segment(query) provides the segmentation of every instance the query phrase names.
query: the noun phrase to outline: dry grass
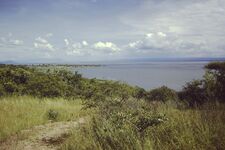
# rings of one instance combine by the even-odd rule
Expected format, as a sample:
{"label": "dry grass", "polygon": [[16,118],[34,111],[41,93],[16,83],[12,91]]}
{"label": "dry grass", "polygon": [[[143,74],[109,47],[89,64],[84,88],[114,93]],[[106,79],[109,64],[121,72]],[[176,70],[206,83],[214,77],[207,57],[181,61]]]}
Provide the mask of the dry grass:
{"label": "dry grass", "polygon": [[11,97],[1,98],[0,101],[0,141],[4,140],[4,139],[13,134],[18,133],[22,130],[25,129],[29,128],[33,126],[43,124],[49,122],[48,114],[49,110],[54,110],[58,115],[55,121],[70,120],[75,119],[81,115],[80,111],[82,106],[80,100],[75,100],[71,101],[65,100],[61,98],[49,99],[40,99],[27,96],[22,96],[20,97]]}
{"label": "dry grass", "polygon": [[131,125],[127,124],[124,128],[120,129],[117,128],[112,124],[106,120],[104,121],[91,122],[84,127],[81,127],[80,130],[75,130],[73,134],[62,147],[63,150],[76,149],[82,150],[91,149],[101,150],[104,149],[113,149],[124,150],[128,149],[161,150],[225,150],[225,104],[207,104],[201,108],[189,109],[178,109],[166,104],[161,104],[157,106],[154,105],[154,111],[157,113],[167,114],[165,116],[169,119],[159,125],[150,127],[146,130],[145,134],[139,135]]}

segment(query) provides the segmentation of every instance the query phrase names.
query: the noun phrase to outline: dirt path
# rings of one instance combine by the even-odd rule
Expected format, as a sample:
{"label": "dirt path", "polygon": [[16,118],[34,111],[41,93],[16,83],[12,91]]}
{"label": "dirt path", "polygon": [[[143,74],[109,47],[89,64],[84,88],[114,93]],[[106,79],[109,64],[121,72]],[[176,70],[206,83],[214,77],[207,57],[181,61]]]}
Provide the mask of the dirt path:
{"label": "dirt path", "polygon": [[0,150],[57,150],[64,141],[69,135],[70,130],[74,128],[78,127],[78,125],[84,123],[84,118],[80,118],[79,120],[75,121],[65,122],[61,122],[49,123],[44,125],[36,126],[30,129],[21,131],[21,134],[27,135],[25,139],[18,139],[18,137],[14,136],[11,137],[5,142],[0,145]]}

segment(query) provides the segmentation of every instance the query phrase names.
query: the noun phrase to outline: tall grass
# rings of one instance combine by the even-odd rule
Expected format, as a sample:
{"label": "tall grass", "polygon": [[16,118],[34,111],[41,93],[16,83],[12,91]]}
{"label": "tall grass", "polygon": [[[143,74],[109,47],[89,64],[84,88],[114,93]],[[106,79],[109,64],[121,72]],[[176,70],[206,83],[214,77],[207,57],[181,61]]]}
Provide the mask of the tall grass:
{"label": "tall grass", "polygon": [[10,97],[0,98],[0,141],[6,138],[10,135],[20,132],[22,129],[26,129],[36,125],[38,125],[46,123],[49,121],[49,111],[52,110],[58,114],[56,119],[54,120],[56,121],[71,120],[76,118],[80,115],[80,111],[82,106],[80,100],[75,100],[71,101],[65,100],[61,98],[49,99],[50,98],[40,99],[29,96],[24,96],[20,97],[16,96],[17,97]]}
{"label": "tall grass", "polygon": [[141,149],[146,150],[221,150],[225,149],[225,104],[207,104],[200,108],[188,109],[184,109],[180,110],[170,105],[160,103],[162,104],[154,105],[150,104],[152,109],[148,111],[155,111],[153,113],[166,114],[167,120],[157,125],[149,126],[143,133],[139,133],[133,126],[132,124],[127,123],[121,128],[117,127],[107,119],[100,119],[104,116],[95,116],[94,119],[85,126],[80,128],[79,130],[74,130],[73,136],[71,136],[63,146],[62,149],[64,150],[75,149],[84,150],[88,149],[105,150],[103,149],[111,150],[115,149],[120,150],[124,150],[133,149],[137,150]]}

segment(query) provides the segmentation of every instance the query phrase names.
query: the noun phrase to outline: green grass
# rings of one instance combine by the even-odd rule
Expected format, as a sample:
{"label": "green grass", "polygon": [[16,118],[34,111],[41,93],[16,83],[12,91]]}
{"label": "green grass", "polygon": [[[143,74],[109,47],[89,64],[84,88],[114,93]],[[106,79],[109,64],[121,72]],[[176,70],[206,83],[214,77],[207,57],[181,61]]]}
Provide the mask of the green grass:
{"label": "green grass", "polygon": [[0,141],[3,140],[9,136],[16,133],[19,133],[21,130],[29,128],[33,126],[43,124],[49,122],[48,111],[52,110],[58,113],[58,115],[55,121],[71,120],[74,119],[78,118],[81,114],[81,106],[82,108],[81,100],[76,100],[70,101],[60,98],[50,99],[48,98],[40,99],[28,96],[17,97],[15,95],[14,97],[10,97],[0,98]]}
{"label": "green grass", "polygon": [[104,149],[111,150],[115,149],[120,150],[136,149],[153,150],[215,150],[221,150],[225,149],[225,104],[207,104],[201,108],[189,109],[184,109],[180,110],[169,105],[161,103],[156,105],[152,103],[149,111],[159,114],[165,114],[168,119],[162,123],[158,125],[148,127],[144,133],[139,133],[134,129],[132,124],[127,123],[121,128],[115,127],[115,125],[108,120],[101,119],[103,116],[96,117],[95,121],[90,122],[78,130],[74,130],[72,135],[66,142],[62,147],[63,150],[76,149],[82,150],[91,149],[102,150]]}

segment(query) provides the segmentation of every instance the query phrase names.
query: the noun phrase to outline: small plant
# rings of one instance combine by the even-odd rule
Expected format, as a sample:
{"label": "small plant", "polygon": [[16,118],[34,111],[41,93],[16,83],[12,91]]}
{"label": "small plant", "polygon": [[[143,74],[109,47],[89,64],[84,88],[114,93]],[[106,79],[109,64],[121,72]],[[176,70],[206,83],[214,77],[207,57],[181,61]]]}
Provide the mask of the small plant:
{"label": "small plant", "polygon": [[47,114],[48,115],[48,119],[54,121],[56,121],[58,119],[59,113],[57,111],[50,109]]}

